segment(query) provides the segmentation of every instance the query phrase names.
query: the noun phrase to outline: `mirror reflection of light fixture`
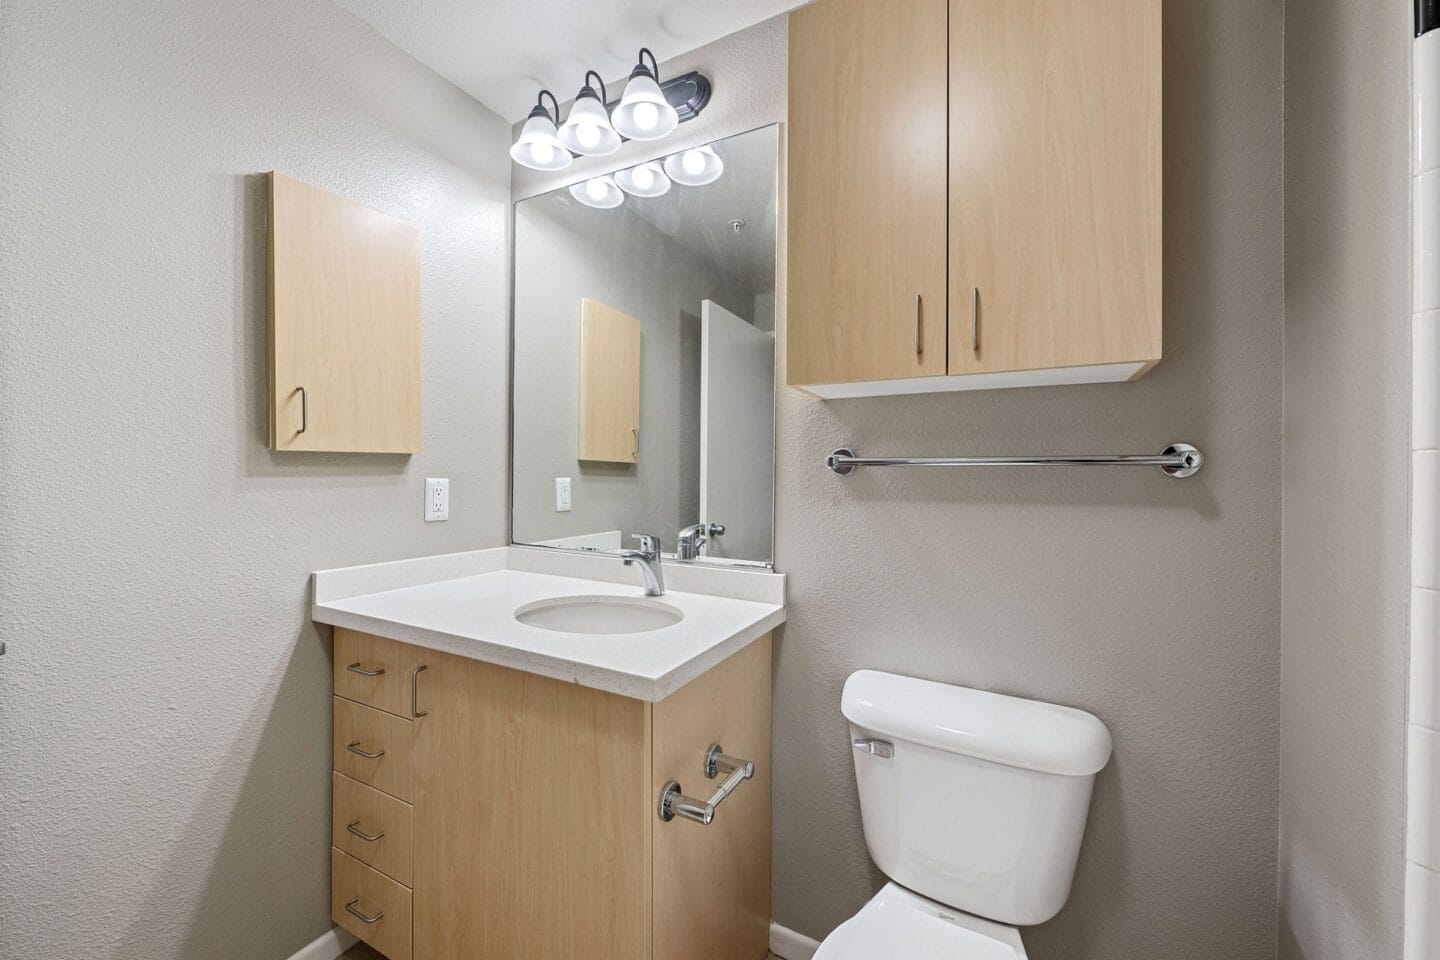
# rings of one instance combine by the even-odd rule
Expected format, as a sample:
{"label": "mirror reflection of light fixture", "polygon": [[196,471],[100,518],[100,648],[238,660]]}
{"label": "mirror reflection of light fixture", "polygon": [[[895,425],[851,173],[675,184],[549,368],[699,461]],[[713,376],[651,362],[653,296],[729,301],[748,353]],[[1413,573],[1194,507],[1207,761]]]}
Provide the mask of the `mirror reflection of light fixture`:
{"label": "mirror reflection of light fixture", "polygon": [[709,145],[691,148],[667,157],[664,162],[664,170],[672,180],[686,186],[699,186],[711,183],[718,179],[723,173],[724,165],[721,159]]}
{"label": "mirror reflection of light fixture", "polygon": [[[549,90],[542,90],[537,98],[537,104],[531,111],[516,141],[510,149],[510,155],[515,162],[532,169],[547,171],[562,170],[570,166],[573,156],[559,141],[555,118],[559,115],[558,101]],[[553,116],[544,106],[544,99],[548,96],[554,108]]]}
{"label": "mirror reflection of light fixture", "polygon": [[614,179],[609,174],[573,184],[569,188],[571,195],[576,199],[589,206],[600,209],[610,209],[618,206],[623,202],[624,196]]}
{"label": "mirror reflection of light fixture", "polygon": [[[619,134],[631,140],[646,141],[659,140],[673,132],[679,122],[678,113],[668,101],[658,82],[659,72],[654,54],[647,48],[641,48],[637,64],[631,73],[621,100],[611,117],[614,128]],[[649,56],[650,67],[646,67],[644,59]]]}
{"label": "mirror reflection of light fixture", "polygon": [[658,197],[668,192],[671,187],[671,181],[659,163],[651,161],[616,173],[614,178],[619,187],[630,195],[645,198]]}
{"label": "mirror reflection of light fixture", "polygon": [[[608,110],[605,105],[605,86],[602,78],[593,69],[585,73],[585,84],[578,94],[563,125],[559,128],[558,135],[561,144],[574,153],[586,156],[608,156],[620,149],[621,137],[612,126]],[[590,82],[591,76],[599,86],[599,92]]]}

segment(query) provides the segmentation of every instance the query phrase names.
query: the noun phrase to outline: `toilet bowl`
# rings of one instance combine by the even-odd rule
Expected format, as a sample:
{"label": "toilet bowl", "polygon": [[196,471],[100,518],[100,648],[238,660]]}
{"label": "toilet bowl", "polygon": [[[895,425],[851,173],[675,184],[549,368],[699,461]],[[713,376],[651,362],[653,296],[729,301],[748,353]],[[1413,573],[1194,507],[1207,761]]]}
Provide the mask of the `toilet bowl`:
{"label": "toilet bowl", "polygon": [[1107,728],[1096,716],[1073,708],[873,671],[859,671],[846,680],[841,709],[848,721],[864,832],[870,857],[892,881],[822,942],[814,960],[1021,960],[1027,956],[1018,927],[1050,920],[1069,897],[1095,776],[1108,762],[1113,745]]}

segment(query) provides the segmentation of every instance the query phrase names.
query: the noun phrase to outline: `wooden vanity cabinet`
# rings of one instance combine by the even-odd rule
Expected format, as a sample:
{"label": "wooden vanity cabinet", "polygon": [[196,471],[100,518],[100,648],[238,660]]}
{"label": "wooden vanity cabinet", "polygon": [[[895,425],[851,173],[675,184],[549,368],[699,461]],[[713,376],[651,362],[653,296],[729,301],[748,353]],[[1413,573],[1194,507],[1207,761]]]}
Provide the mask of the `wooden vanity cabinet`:
{"label": "wooden vanity cabinet", "polygon": [[[1161,358],[1162,301],[1161,90],[1161,0],[818,0],[790,16],[787,383],[826,398],[1136,379]],[[936,275],[947,290],[943,300],[928,291]],[[907,315],[898,303],[921,306]]]}
{"label": "wooden vanity cabinet", "polygon": [[[611,960],[763,960],[767,952],[770,903],[770,638],[757,640],[657,704],[336,628],[336,690],[376,698],[375,703],[353,702],[336,693],[333,920],[394,960],[512,960],[517,957]],[[663,823],[657,815],[661,789],[672,778],[691,796],[708,797],[718,784],[702,773],[710,743],[755,763],[756,774],[723,802],[709,826],[679,818]],[[407,695],[397,712],[380,677],[358,686],[352,679],[355,664],[366,671],[399,669]],[[379,775],[394,746],[408,770]],[[373,723],[361,735],[365,758],[347,750],[363,720]],[[357,709],[381,714],[408,728],[394,731]]]}

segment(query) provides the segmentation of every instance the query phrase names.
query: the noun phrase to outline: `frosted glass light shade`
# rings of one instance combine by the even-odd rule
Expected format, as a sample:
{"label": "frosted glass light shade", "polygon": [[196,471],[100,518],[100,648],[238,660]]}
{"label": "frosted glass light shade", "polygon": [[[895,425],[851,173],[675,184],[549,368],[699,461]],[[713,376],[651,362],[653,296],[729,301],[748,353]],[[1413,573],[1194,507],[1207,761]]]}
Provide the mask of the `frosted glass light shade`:
{"label": "frosted glass light shade", "polygon": [[526,121],[517,140],[510,149],[510,155],[515,162],[532,169],[547,171],[562,170],[570,166],[574,156],[560,143],[555,125],[542,109],[537,108]]}
{"label": "frosted glass light shade", "polygon": [[592,88],[586,87],[579,94],[558,134],[559,142],[573,153],[588,156],[607,156],[617,151],[621,145],[621,138],[612,126],[608,112]]}
{"label": "frosted glass light shade", "polygon": [[668,102],[656,81],[647,70],[637,67],[630,77],[620,103],[616,108],[611,119],[614,127],[621,135],[632,140],[647,141],[659,140],[673,132],[679,123],[678,113]]}
{"label": "frosted glass light shade", "polygon": [[619,206],[623,201],[624,195],[612,177],[605,175],[570,185],[569,189],[572,196],[583,204],[600,209],[609,209]]}
{"label": "frosted glass light shade", "polygon": [[686,186],[698,186],[712,183],[720,177],[725,169],[721,159],[709,145],[692,148],[667,157],[664,162],[664,170],[672,180]]}
{"label": "frosted glass light shade", "polygon": [[615,174],[615,181],[621,189],[632,196],[648,198],[662,196],[671,189],[671,181],[658,162],[647,162],[632,168],[620,171]]}

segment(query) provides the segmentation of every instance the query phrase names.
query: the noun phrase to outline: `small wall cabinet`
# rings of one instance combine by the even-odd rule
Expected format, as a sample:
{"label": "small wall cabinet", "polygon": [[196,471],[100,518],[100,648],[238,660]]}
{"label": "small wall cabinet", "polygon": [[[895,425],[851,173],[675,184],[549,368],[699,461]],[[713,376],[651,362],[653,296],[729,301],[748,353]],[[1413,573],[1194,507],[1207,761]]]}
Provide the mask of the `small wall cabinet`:
{"label": "small wall cabinet", "polygon": [[269,356],[271,448],[276,450],[393,453],[418,453],[421,440],[420,272],[418,228],[281,174],[270,176],[269,258],[270,278]]}
{"label": "small wall cabinet", "polygon": [[790,17],[787,382],[824,398],[1136,379],[1161,358],[1161,1],[1144,0],[817,0]]}
{"label": "small wall cabinet", "polygon": [[[770,910],[770,638],[759,639],[660,702],[654,704],[338,628],[335,632],[332,919],[393,960],[512,960],[517,957],[622,960],[763,960],[767,953]],[[702,772],[711,743],[755,763],[755,774],[717,807],[711,824],[659,819],[658,801],[668,781],[677,779],[688,795],[708,796],[717,783]]]}
{"label": "small wall cabinet", "polygon": [[587,297],[580,302],[579,352],[580,362],[578,389],[579,407],[578,460],[635,463],[639,457],[641,321]]}

